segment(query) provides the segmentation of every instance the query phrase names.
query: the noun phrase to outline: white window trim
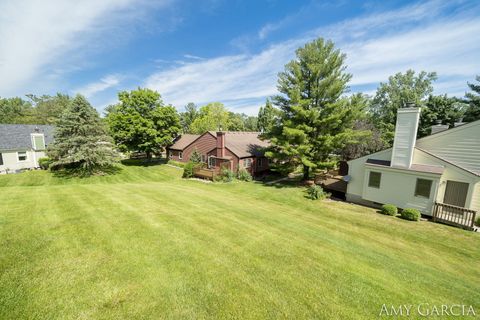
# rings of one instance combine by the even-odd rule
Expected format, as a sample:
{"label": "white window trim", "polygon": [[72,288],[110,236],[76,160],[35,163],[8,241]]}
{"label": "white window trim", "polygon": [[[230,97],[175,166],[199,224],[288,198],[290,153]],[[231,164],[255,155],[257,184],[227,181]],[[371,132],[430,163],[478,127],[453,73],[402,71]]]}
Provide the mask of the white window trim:
{"label": "white window trim", "polygon": [[210,163],[211,159],[215,159],[215,157],[213,156],[209,156],[208,159],[208,163],[207,161],[208,165],[208,168],[211,168],[215,166]]}
{"label": "white window trim", "polygon": [[[17,163],[20,163],[27,162],[29,157],[28,156],[28,152],[26,151],[22,152],[24,151],[18,151],[16,152],[17,156]],[[20,152],[25,153],[25,160],[20,160],[19,157],[19,153],[22,153]]]}
{"label": "white window trim", "polygon": [[180,151],[178,154],[179,159],[183,159],[183,152]]}
{"label": "white window trim", "polygon": [[[243,167],[246,168],[250,168],[252,165],[252,158],[247,158],[243,160]],[[250,161],[247,161],[248,160]]]}

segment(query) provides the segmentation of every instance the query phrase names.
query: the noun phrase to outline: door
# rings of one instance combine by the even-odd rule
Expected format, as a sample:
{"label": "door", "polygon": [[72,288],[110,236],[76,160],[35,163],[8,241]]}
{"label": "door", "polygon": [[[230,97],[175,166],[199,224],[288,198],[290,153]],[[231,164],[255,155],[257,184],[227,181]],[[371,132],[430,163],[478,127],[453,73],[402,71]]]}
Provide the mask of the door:
{"label": "door", "polygon": [[469,185],[468,183],[453,181],[448,180],[447,182],[443,203],[461,207],[465,207],[468,191]]}

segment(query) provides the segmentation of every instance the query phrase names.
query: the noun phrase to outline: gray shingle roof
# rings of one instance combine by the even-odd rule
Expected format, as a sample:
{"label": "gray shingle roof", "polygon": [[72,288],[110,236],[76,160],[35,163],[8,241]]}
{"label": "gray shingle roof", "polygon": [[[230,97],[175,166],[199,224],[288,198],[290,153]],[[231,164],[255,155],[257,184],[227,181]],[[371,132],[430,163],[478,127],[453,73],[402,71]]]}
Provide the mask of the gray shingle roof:
{"label": "gray shingle roof", "polygon": [[199,137],[200,137],[200,135],[192,134],[183,134],[176,139],[173,145],[169,147],[169,149],[180,150],[182,150]]}
{"label": "gray shingle roof", "polygon": [[48,145],[53,142],[53,138],[54,126],[46,125],[39,125],[31,124],[33,125],[17,124],[0,124],[0,150],[27,150],[32,149],[31,133],[43,133],[45,137],[45,144]]}

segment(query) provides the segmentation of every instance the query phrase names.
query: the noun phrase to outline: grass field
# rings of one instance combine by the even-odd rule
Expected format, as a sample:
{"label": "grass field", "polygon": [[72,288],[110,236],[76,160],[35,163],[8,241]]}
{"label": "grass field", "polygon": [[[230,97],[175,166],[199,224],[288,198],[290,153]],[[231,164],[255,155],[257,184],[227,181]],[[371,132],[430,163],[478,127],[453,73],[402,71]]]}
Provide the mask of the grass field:
{"label": "grass field", "polygon": [[376,213],[373,209],[332,201],[317,202],[305,199],[302,189],[289,186],[266,186],[254,183],[209,184],[182,180],[180,170],[163,165],[149,167],[125,166],[114,176],[73,179],[57,178],[46,172],[31,172],[0,177],[0,319],[86,319],[233,318],[256,319],[270,318],[371,319],[378,317],[382,304],[460,304],[473,305],[478,314],[480,310],[480,234],[428,222],[414,223]]}

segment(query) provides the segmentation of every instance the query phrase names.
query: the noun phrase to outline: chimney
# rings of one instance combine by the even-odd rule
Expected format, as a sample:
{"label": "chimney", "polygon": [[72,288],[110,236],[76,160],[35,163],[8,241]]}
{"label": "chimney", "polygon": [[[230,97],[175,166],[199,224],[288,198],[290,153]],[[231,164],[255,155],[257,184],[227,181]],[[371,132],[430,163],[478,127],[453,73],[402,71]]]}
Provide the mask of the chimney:
{"label": "chimney", "polygon": [[431,126],[431,134],[433,134],[444,131],[448,129],[449,129],[449,125],[442,125],[442,121],[440,120],[436,120],[436,125]]}
{"label": "chimney", "polygon": [[457,127],[465,124],[465,122],[463,122],[463,118],[459,118],[457,122],[454,123],[454,127]]}
{"label": "chimney", "polygon": [[216,151],[217,157],[223,158],[224,156],[225,158],[225,132],[219,131],[215,134],[217,135],[217,140]]}
{"label": "chimney", "polygon": [[410,168],[412,163],[419,121],[421,108],[409,107],[407,108],[398,108],[394,142],[392,151],[391,166],[394,167]]}

